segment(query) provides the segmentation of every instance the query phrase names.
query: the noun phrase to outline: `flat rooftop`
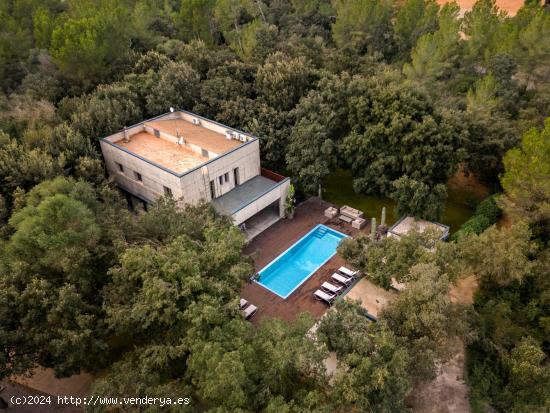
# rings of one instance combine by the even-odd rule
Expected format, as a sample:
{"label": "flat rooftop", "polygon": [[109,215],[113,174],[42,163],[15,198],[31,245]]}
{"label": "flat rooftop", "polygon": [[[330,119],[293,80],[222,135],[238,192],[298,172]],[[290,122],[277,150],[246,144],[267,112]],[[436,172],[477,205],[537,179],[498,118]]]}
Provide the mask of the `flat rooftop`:
{"label": "flat rooftop", "polygon": [[118,146],[124,148],[146,159],[156,163],[176,173],[181,173],[198,166],[210,159],[203,156],[183,146],[161,139],[157,138],[146,132],[141,132],[131,136],[131,138],[127,143],[122,139],[114,143]]}
{"label": "flat rooftop", "polygon": [[429,229],[435,230],[436,232],[440,233],[442,238],[446,237],[449,233],[449,227],[445,225],[439,223],[423,220],[417,220],[411,216],[406,216],[401,219],[389,229],[389,232],[399,236],[405,235],[409,232],[416,226],[417,231],[421,233]]}
{"label": "flat rooftop", "polygon": [[256,198],[269,191],[279,183],[260,175],[253,178],[234,188],[230,191],[212,201],[214,206],[219,212],[230,216]]}
{"label": "flat rooftop", "polygon": [[147,122],[145,124],[176,137],[178,132],[188,143],[195,145],[219,155],[224,153],[243,144],[242,142],[232,139],[227,139],[225,135],[211,130],[205,127],[194,125],[190,122],[180,119],[174,120],[158,120]]}
{"label": "flat rooftop", "polygon": [[[252,136],[190,113],[182,111],[167,114],[139,124],[105,138],[110,143],[144,159],[154,163],[177,174],[182,174],[224,154],[255,138]],[[231,133],[234,137],[228,137],[227,132]]]}

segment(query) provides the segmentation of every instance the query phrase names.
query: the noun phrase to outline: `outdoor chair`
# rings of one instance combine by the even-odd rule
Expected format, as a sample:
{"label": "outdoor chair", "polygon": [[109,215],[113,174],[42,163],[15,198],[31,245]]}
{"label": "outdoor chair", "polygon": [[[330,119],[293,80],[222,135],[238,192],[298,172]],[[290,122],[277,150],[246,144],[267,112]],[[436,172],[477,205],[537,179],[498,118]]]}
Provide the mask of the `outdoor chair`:
{"label": "outdoor chair", "polygon": [[338,269],[338,270],[340,273],[348,277],[356,277],[359,273],[360,272],[356,270],[356,271],[351,270],[346,267],[343,266]]}
{"label": "outdoor chair", "polygon": [[353,277],[347,277],[341,274],[335,273],[333,274],[332,274],[331,278],[338,283],[343,285],[348,286],[354,281]]}
{"label": "outdoor chair", "polygon": [[315,299],[326,302],[328,305],[332,305],[334,301],[336,298],[336,294],[327,293],[321,290],[315,290],[314,295]]}
{"label": "outdoor chair", "polygon": [[242,313],[245,319],[248,319],[254,316],[258,310],[259,309],[255,306],[251,304],[250,304],[242,310]]}
{"label": "outdoor chair", "polygon": [[323,282],[321,288],[329,293],[337,294],[341,292],[342,292],[343,288],[342,286],[336,286],[328,282]]}

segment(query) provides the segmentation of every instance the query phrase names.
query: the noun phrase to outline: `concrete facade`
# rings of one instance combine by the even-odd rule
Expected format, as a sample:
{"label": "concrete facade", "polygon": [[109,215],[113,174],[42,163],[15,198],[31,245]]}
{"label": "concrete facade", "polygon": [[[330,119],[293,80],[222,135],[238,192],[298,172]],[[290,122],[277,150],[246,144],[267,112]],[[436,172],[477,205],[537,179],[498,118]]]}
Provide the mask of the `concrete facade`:
{"label": "concrete facade", "polygon": [[[181,204],[195,204],[220,198],[261,174],[259,139],[249,134],[233,129],[191,113],[179,111],[145,121],[102,139],[100,143],[108,172],[120,188],[147,202],[152,202],[160,196],[171,194]],[[284,216],[284,204],[290,183],[288,177],[279,182],[273,181],[273,186],[266,192],[247,200],[243,200],[243,205],[231,213],[235,224],[239,225],[269,205],[278,200],[280,216]]]}

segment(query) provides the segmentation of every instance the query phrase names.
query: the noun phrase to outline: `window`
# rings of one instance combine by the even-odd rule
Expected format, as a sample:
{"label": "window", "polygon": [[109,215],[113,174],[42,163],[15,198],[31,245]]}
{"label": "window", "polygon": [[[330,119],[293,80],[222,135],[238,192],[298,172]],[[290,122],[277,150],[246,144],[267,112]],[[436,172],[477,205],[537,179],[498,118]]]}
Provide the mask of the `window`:
{"label": "window", "polygon": [[223,176],[219,176],[218,180],[219,179],[220,186],[221,185],[223,185]]}
{"label": "window", "polygon": [[118,163],[115,164],[117,165],[120,172],[124,172],[124,168],[122,164]]}
{"label": "window", "polygon": [[234,175],[234,179],[235,185],[236,186],[240,184],[239,170],[238,166],[236,169],[235,167],[233,171]]}
{"label": "window", "polygon": [[226,183],[229,182],[229,173],[225,173],[224,176],[224,180]]}
{"label": "window", "polygon": [[167,197],[168,196],[172,197],[172,192],[171,188],[164,186],[164,193]]}
{"label": "window", "polygon": [[136,180],[141,182],[142,180],[142,175],[140,173],[136,172],[134,172],[134,175]]}
{"label": "window", "polygon": [[210,182],[210,191],[211,199],[215,199],[216,198],[215,189],[215,182],[216,181],[212,180]]}

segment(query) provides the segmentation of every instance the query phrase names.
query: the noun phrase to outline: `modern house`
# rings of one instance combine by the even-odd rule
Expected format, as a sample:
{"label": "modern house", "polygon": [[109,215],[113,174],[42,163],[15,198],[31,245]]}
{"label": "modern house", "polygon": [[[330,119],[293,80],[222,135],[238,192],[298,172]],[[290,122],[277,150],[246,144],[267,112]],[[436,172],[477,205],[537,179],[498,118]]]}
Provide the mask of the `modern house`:
{"label": "modern house", "polygon": [[174,111],[126,128],[122,131],[101,139],[100,144],[108,171],[118,186],[131,197],[147,204],[164,195],[171,195],[182,205],[210,201],[220,213],[230,216],[236,225],[241,226],[250,239],[284,216],[284,206],[290,183],[290,179],[261,168],[259,138],[186,111]]}

